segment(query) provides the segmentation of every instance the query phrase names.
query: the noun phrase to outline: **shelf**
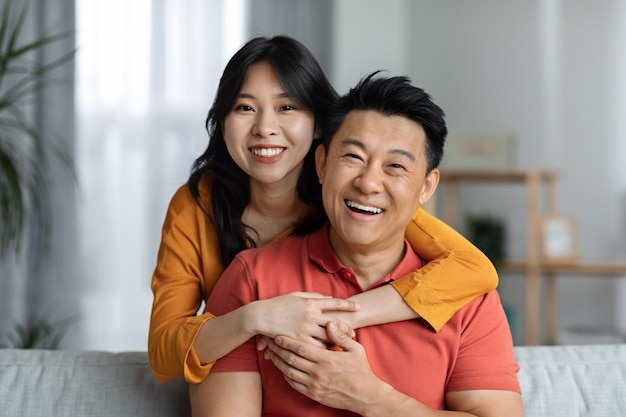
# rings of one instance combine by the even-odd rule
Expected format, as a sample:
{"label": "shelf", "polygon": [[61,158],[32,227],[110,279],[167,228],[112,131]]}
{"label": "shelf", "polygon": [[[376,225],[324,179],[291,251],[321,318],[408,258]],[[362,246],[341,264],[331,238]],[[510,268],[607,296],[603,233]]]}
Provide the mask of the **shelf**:
{"label": "shelf", "polygon": [[[553,171],[530,170],[477,171],[472,170],[441,170],[440,182],[443,186],[445,206],[442,208],[444,221],[456,228],[459,217],[458,187],[463,183],[480,183],[484,184],[503,183],[515,183],[523,186],[526,191],[526,260],[509,260],[500,267],[500,272],[522,273],[525,279],[525,345],[535,345],[541,343],[551,344],[555,342],[556,316],[555,310],[556,300],[555,278],[557,274],[564,274],[585,276],[610,277],[626,276],[626,262],[612,261],[576,261],[548,262],[542,261],[540,250],[541,244],[540,223],[542,216],[556,214],[556,175]],[[545,306],[546,316],[539,316],[541,287],[540,282],[541,277],[545,278]],[[539,321],[545,323],[543,340],[539,340]],[[546,192],[542,200],[542,191]]]}
{"label": "shelf", "polygon": [[[541,271],[548,273],[564,273],[576,275],[611,276],[619,277],[620,276],[626,276],[626,262],[612,261],[580,261],[578,262],[556,263],[557,262],[540,263],[538,266]],[[502,272],[526,272],[530,266],[527,261],[512,260],[504,262],[501,268]]]}
{"label": "shelf", "polygon": [[465,182],[526,182],[529,177],[534,177],[541,181],[550,182],[556,180],[556,173],[549,171],[532,170],[526,171],[511,170],[497,171],[462,170],[442,170],[440,176],[442,181]]}
{"label": "shelf", "polygon": [[[525,260],[507,260],[499,268],[501,272],[510,273],[521,273],[527,279],[533,279],[539,274],[544,276],[546,285],[545,290],[546,294],[545,311],[545,327],[543,343],[551,345],[556,343],[556,290],[555,279],[557,275],[562,274],[575,275],[596,278],[617,278],[626,277],[626,262],[614,261],[584,261],[556,263],[552,262],[542,262],[534,266]],[[539,289],[536,285],[532,293],[527,293],[527,297],[537,297]],[[527,334],[527,341],[538,342],[537,333],[531,333],[534,338],[529,339]],[[532,324],[529,329],[533,332],[539,330]],[[532,315],[527,312],[527,316]],[[531,316],[539,315],[536,313]]]}

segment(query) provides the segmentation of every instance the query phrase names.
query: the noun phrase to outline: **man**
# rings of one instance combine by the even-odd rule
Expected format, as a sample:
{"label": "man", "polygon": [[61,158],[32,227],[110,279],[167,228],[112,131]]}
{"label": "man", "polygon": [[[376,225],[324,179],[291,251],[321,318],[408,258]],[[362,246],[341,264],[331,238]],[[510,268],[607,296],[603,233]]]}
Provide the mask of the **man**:
{"label": "man", "polygon": [[[372,73],[330,108],[323,146],[317,149],[317,169],[322,188],[322,199],[330,222],[318,231],[306,236],[293,236],[277,243],[241,253],[223,274],[207,303],[211,311],[222,314],[247,303],[294,291],[312,291],[343,298],[388,282],[420,266],[422,262],[404,239],[404,231],[418,205],[424,204],[435,191],[439,178],[437,167],[442,156],[446,129],[442,111],[423,90],[413,87],[405,77],[383,78]],[[209,377],[200,385],[191,387],[193,416],[331,416],[348,415],[377,416],[430,415],[523,416],[523,411],[510,333],[497,292],[493,291],[466,305],[436,334],[416,320],[363,328],[356,331],[355,341],[339,334],[334,323],[328,324],[328,334],[341,350],[319,350],[284,337],[278,337],[270,355],[278,367],[256,350],[253,339],[216,363]],[[335,379],[329,383],[314,369],[321,368]],[[343,372],[335,372],[333,363]]]}

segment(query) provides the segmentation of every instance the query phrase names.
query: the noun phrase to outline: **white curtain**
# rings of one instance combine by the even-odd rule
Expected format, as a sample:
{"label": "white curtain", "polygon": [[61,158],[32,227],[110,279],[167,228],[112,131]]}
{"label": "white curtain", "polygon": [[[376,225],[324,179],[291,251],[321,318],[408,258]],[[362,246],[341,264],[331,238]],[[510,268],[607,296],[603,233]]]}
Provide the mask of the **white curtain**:
{"label": "white curtain", "polygon": [[162,224],[168,202],[177,188],[186,181],[191,163],[206,147],[208,138],[204,128],[204,121],[226,60],[245,42],[245,1],[221,0],[109,0],[105,1],[77,0],[76,5],[77,45],[78,49],[76,72],[77,161],[79,177],[79,220],[82,279],[80,283],[80,339],[78,349],[145,350],[152,298],[150,281],[156,258]]}

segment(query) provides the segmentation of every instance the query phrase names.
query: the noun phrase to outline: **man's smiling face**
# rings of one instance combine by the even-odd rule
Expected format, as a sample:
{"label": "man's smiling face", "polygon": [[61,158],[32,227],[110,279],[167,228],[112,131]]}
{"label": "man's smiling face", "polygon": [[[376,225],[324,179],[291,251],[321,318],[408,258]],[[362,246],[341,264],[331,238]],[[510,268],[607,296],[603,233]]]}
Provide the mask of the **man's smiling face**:
{"label": "man's smiling face", "polygon": [[323,203],[332,226],[330,236],[334,248],[338,244],[354,248],[376,248],[402,244],[405,229],[418,205],[424,204],[433,193],[438,181],[438,171],[434,170],[426,177],[427,164],[425,132],[419,123],[402,116],[386,115],[370,110],[354,110],[349,113],[332,139],[326,155],[322,147],[317,149],[317,169],[322,188]]}

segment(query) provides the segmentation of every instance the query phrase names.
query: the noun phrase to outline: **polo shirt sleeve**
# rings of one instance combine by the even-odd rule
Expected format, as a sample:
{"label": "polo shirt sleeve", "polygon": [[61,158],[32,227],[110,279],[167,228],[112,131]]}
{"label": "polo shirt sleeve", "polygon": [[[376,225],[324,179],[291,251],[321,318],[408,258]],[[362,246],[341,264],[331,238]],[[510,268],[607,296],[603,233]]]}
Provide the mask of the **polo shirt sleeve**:
{"label": "polo shirt sleeve", "polygon": [[506,317],[497,292],[493,290],[470,304],[459,314],[463,314],[464,328],[461,334],[460,347],[455,365],[445,391],[478,390],[508,390],[520,393],[520,388],[517,376],[519,368],[515,361],[512,338]]}
{"label": "polo shirt sleeve", "polygon": [[[223,315],[257,299],[257,292],[247,264],[243,258],[242,254],[239,254],[226,269],[207,301],[206,310],[212,312],[216,315]],[[217,361],[212,367],[211,372],[259,372],[255,339],[254,337]]]}

